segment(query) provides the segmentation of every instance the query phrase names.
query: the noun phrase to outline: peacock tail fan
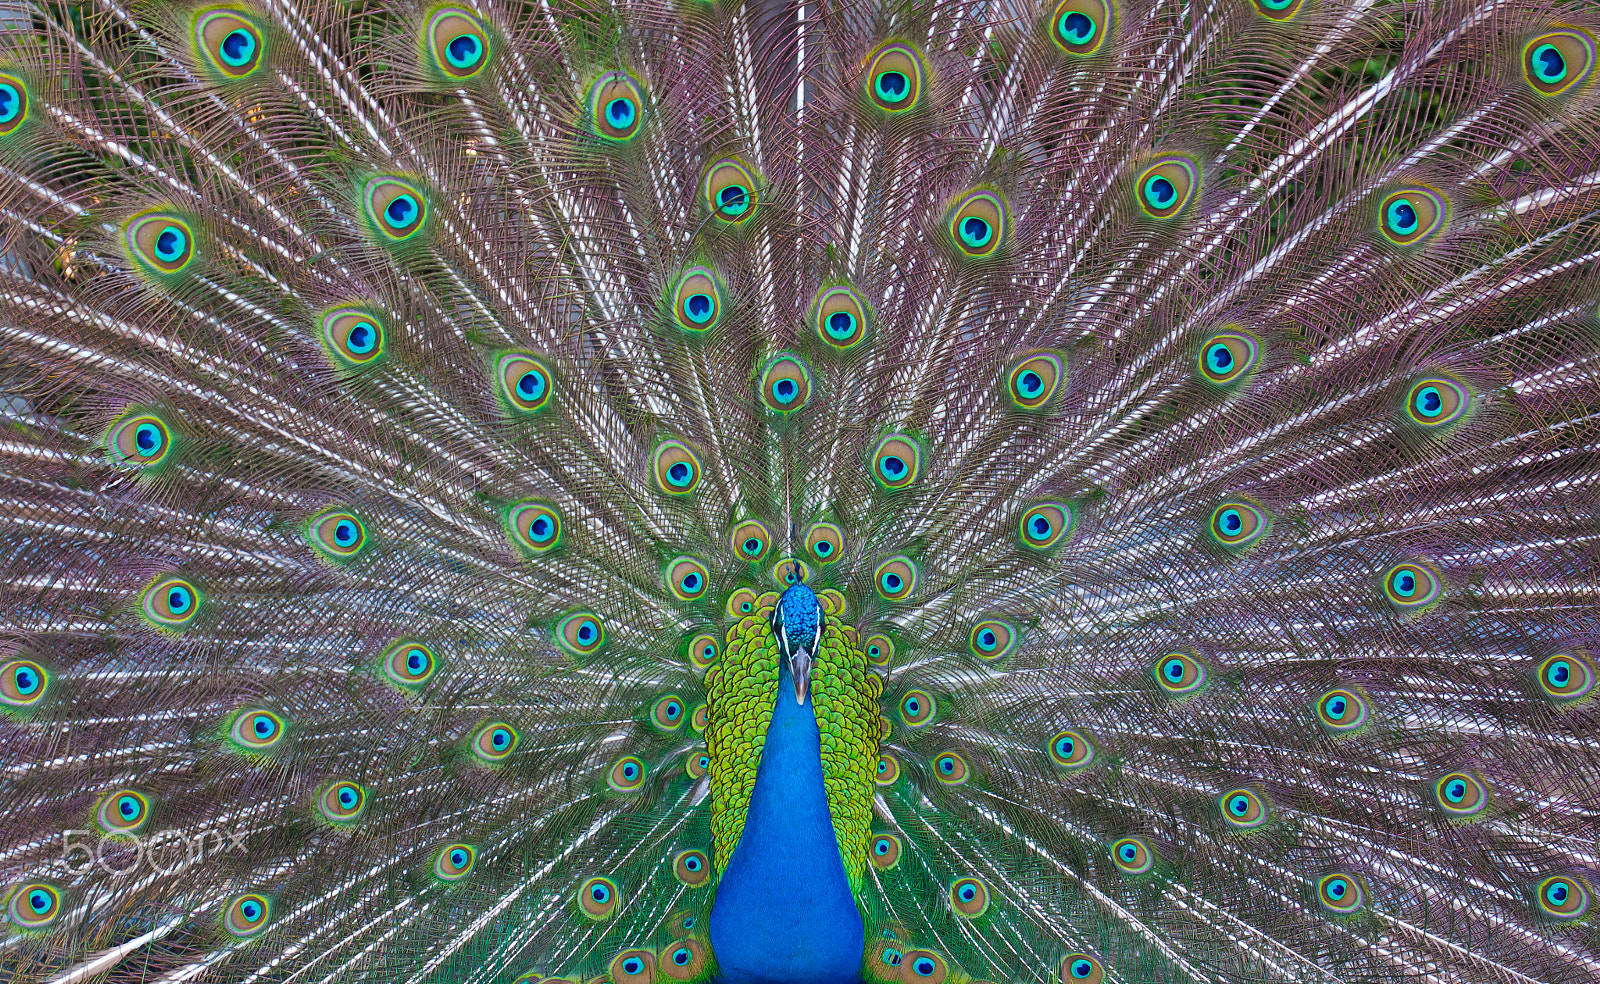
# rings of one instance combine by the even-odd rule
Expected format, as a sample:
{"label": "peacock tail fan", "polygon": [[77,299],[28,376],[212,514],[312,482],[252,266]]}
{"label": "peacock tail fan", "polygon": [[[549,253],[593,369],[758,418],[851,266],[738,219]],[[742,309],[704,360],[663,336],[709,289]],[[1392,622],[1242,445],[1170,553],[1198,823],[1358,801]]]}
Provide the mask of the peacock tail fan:
{"label": "peacock tail fan", "polygon": [[[793,963],[762,979],[860,983],[1600,980],[1600,750],[1600,249],[1600,13],[1586,0],[782,3],[765,0],[372,0],[19,0],[0,8],[0,970],[6,981],[652,983],[758,979],[750,954],[827,935],[833,964]],[[747,823],[780,718],[807,742],[821,817],[791,875],[739,885],[731,863],[793,833]],[[815,913],[738,951],[712,945],[712,914],[735,891]]]}

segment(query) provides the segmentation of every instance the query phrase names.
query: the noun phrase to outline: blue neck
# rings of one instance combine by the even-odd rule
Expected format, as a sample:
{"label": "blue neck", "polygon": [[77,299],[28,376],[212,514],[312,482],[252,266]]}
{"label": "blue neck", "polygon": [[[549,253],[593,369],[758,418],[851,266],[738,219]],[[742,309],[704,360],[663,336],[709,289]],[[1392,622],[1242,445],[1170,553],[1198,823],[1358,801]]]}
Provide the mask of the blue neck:
{"label": "blue neck", "polygon": [[780,657],[780,681],[743,833],[720,881],[710,919],[711,947],[727,984],[855,984],[859,981],[864,942],[862,918],[845,876],[824,789],[820,753],[820,735],[808,689],[805,704],[796,704],[787,661]]}

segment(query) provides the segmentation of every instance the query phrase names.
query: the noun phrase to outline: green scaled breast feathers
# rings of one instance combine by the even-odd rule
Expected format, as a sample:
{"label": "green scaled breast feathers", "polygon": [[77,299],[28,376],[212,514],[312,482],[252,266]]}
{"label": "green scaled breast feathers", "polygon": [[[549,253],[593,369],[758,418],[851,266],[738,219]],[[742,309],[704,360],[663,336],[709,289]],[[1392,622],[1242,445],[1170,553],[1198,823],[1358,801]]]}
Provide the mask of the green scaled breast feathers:
{"label": "green scaled breast feathers", "polygon": [[[755,611],[741,618],[727,633],[725,655],[705,677],[709,695],[709,722],[706,733],[710,758],[711,820],[715,871],[721,876],[742,834],[778,689],[780,652],[770,622],[779,595],[771,591],[759,597]],[[859,891],[865,869],[876,765],[882,736],[878,703],[883,681],[868,669],[864,652],[853,642],[835,614],[826,613],[811,679],[812,701],[821,736],[822,767],[828,803],[841,857],[852,891]]]}

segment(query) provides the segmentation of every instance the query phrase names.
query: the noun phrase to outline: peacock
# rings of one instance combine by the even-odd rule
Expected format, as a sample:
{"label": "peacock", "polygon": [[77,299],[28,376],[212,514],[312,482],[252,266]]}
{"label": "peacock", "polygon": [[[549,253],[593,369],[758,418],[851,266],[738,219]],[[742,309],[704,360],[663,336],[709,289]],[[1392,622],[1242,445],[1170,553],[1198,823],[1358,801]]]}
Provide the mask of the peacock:
{"label": "peacock", "polygon": [[0,15],[0,979],[19,984],[425,984],[1139,984],[1143,982],[1595,982],[1600,973],[1600,7],[1574,0],[7,0]]}

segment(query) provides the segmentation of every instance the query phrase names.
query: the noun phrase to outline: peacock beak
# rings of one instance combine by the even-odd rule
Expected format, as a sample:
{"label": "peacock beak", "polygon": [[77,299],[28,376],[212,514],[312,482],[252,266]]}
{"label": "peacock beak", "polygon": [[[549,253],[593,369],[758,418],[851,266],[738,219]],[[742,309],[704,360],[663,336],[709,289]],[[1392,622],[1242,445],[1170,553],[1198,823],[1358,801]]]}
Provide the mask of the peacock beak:
{"label": "peacock beak", "polygon": [[797,704],[804,703],[813,661],[810,655],[803,651],[797,651],[789,654],[789,665],[795,688],[795,695]]}

